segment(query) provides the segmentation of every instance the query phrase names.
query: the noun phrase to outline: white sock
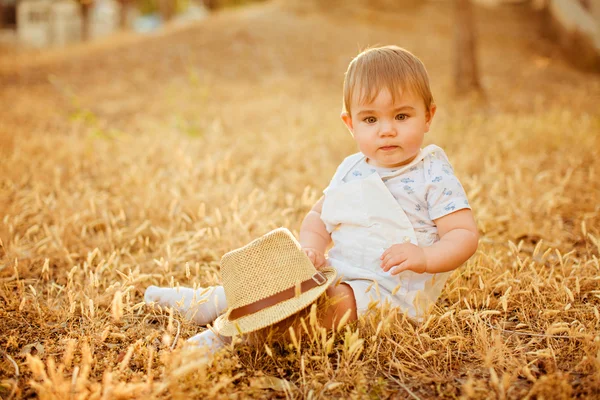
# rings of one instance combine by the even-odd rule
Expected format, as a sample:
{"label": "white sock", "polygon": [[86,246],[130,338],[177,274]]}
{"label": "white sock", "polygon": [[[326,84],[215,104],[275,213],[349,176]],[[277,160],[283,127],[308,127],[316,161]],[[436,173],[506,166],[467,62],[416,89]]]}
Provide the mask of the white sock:
{"label": "white sock", "polygon": [[209,348],[207,349],[214,353],[228,344],[231,343],[231,338],[219,335],[215,333],[212,330],[208,329],[188,339],[187,342],[191,344],[199,346]]}
{"label": "white sock", "polygon": [[195,290],[191,288],[184,287],[172,288],[151,286],[146,289],[144,296],[144,301],[148,304],[154,302],[163,307],[170,307],[183,314],[185,318],[202,325],[205,325],[214,321],[227,307],[225,294],[222,286],[214,286]]}

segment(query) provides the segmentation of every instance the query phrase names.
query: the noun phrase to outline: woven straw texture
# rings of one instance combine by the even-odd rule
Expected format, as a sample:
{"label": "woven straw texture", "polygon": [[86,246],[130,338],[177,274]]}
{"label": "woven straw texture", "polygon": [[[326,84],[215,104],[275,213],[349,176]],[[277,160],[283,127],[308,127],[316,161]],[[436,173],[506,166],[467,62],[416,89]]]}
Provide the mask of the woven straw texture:
{"label": "woven straw texture", "polygon": [[[221,261],[221,272],[225,293],[230,310],[250,304],[273,295],[311,278],[317,271],[292,234],[286,228],[278,228],[251,242],[245,246],[225,254]],[[310,290],[294,298],[230,322],[227,313],[218,318],[213,325],[215,329],[220,335],[231,336],[237,333],[248,333],[268,326],[278,322],[301,310],[316,300],[330,285],[336,277],[335,268],[328,267],[320,270],[328,278],[326,283]]]}

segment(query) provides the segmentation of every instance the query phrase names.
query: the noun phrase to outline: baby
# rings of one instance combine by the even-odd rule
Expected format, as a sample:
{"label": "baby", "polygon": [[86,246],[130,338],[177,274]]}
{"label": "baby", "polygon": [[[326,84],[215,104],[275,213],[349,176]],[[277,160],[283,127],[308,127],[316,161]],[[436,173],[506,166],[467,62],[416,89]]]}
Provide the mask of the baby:
{"label": "baby", "polygon": [[[324,193],[303,220],[299,236],[300,245],[317,269],[329,264],[336,268],[342,283],[327,288],[327,296],[341,298],[323,311],[322,325],[329,328],[349,310],[351,322],[367,312],[374,302],[395,306],[416,321],[420,321],[429,307],[435,303],[451,271],[457,268],[473,255],[478,246],[478,231],[464,191],[443,150],[434,144],[421,148],[436,111],[425,67],[419,59],[406,50],[395,45],[366,49],[352,60],[345,75],[343,94],[344,103],[341,117],[356,142],[359,152],[348,157],[341,163]],[[219,286],[205,289],[151,287],[146,290],[145,301],[175,308],[199,324],[209,324],[227,308],[223,287]],[[207,330],[189,340],[218,347],[224,342],[214,332]],[[333,244],[326,257],[326,249]]]}

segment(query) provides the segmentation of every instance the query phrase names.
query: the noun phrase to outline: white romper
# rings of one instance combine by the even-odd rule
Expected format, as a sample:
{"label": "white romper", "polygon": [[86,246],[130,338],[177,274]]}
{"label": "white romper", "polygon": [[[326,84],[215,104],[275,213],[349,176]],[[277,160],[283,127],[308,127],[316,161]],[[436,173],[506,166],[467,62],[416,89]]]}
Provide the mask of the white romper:
{"label": "white romper", "polygon": [[333,246],[328,253],[328,264],[336,268],[343,281],[353,288],[359,315],[366,314],[372,301],[387,302],[398,307],[413,319],[420,320],[429,307],[436,302],[450,273],[420,274],[408,270],[394,276],[380,268],[380,255],[393,244],[409,242],[425,248],[440,240],[433,220],[458,210],[470,207],[461,184],[454,175],[452,168],[443,150],[436,145],[429,145],[420,151],[419,155],[408,165],[390,169],[370,166],[361,152],[348,157],[340,164],[330,184],[324,191],[325,197],[321,217],[333,241]]}

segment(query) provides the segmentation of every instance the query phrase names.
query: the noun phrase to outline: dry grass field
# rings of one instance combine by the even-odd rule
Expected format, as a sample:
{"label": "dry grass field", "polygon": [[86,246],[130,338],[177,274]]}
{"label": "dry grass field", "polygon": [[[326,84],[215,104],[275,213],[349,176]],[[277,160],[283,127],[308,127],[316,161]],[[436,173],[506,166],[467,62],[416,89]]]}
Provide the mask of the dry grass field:
{"label": "dry grass field", "polygon": [[[204,398],[410,398],[537,399],[600,398],[600,389],[600,76],[576,71],[558,57],[552,44],[538,39],[534,17],[519,6],[477,11],[480,36],[480,63],[486,98],[455,98],[452,94],[452,18],[446,2],[411,4],[401,11],[333,10],[279,1],[220,12],[199,24],[140,38],[128,33],[100,43],[41,53],[0,55],[0,397],[53,399]],[[423,324],[416,327],[389,310],[338,331],[301,336],[287,346],[272,344],[256,349],[240,344],[222,351],[210,362],[183,348],[184,340],[203,329],[167,311],[149,311],[142,303],[147,285],[210,285],[219,283],[219,257],[278,226],[285,226],[297,234],[302,218],[321,193],[339,162],[356,148],[339,119],[343,73],[349,60],[366,45],[395,43],[410,49],[427,64],[439,112],[426,142],[444,146],[467,191],[482,235],[478,253],[451,276],[440,299]]]}

